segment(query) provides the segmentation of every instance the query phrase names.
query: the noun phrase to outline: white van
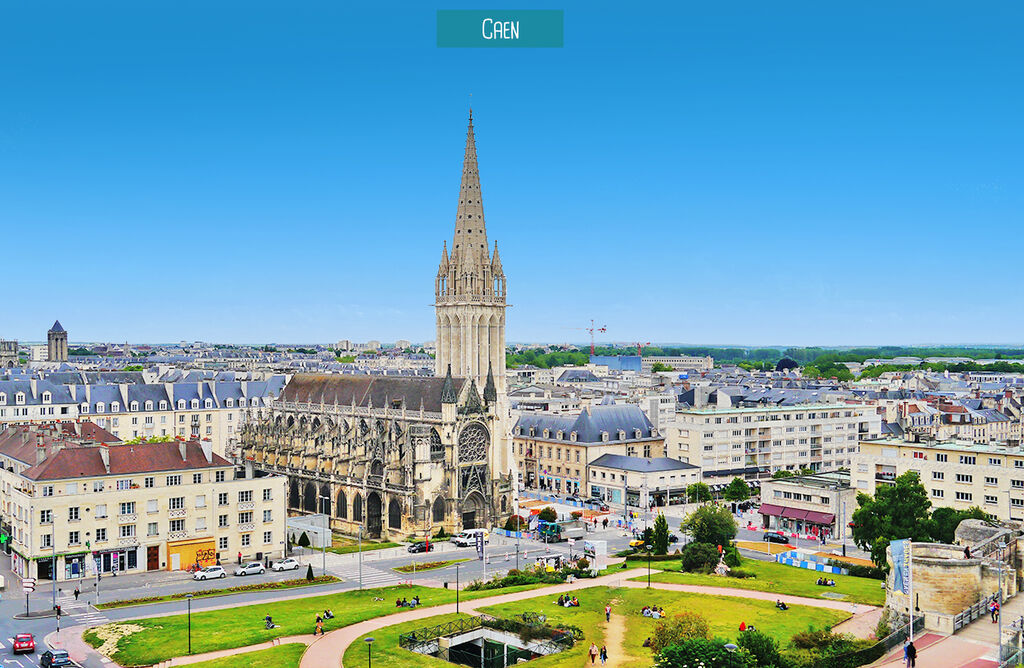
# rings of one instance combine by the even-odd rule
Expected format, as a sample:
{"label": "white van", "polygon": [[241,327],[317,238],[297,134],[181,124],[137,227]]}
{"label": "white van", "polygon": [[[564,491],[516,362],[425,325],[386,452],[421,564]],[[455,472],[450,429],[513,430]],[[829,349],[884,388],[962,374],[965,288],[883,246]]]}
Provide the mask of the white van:
{"label": "white van", "polygon": [[474,546],[476,544],[478,535],[483,535],[485,544],[489,542],[489,533],[484,529],[469,529],[461,532],[452,537],[450,542],[460,547]]}

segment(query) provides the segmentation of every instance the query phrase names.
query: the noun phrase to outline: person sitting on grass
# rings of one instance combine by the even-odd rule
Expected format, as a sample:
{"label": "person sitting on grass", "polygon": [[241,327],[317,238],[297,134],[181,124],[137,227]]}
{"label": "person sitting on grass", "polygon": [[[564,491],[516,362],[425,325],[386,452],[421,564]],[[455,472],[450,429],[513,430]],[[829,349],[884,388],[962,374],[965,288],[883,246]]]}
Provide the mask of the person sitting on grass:
{"label": "person sitting on grass", "polygon": [[560,607],[564,605],[566,597],[564,595],[560,595],[557,600],[556,604]]}
{"label": "person sitting on grass", "polygon": [[416,606],[420,605],[420,598],[418,594],[413,598]]}
{"label": "person sitting on grass", "polygon": [[329,609],[326,609],[323,614],[324,619],[330,619],[334,618],[333,612]]}
{"label": "person sitting on grass", "polygon": [[396,598],[395,606],[398,607],[402,607],[402,603],[401,599],[398,599]]}
{"label": "person sitting on grass", "polygon": [[270,614],[265,615],[265,628],[269,630],[270,629],[276,628],[273,622]]}
{"label": "person sitting on grass", "polygon": [[777,608],[784,611],[788,609],[788,605],[780,600],[777,599],[776,605],[776,609]]}

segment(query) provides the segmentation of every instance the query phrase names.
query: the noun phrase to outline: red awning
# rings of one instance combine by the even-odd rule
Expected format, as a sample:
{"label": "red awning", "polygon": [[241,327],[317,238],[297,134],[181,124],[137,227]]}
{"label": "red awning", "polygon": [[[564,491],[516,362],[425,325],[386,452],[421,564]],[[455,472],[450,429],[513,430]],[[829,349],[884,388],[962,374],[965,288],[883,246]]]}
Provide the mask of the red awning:
{"label": "red awning", "polygon": [[834,514],[815,511],[807,511],[806,520],[811,523],[819,525],[831,525],[835,518]]}
{"label": "red awning", "polygon": [[809,511],[787,507],[783,507],[782,517],[786,518],[802,520],[806,518],[807,514]]}
{"label": "red awning", "polygon": [[759,509],[759,513],[763,515],[772,516],[777,516],[781,515],[783,511],[783,507],[771,504],[766,503],[762,503]]}

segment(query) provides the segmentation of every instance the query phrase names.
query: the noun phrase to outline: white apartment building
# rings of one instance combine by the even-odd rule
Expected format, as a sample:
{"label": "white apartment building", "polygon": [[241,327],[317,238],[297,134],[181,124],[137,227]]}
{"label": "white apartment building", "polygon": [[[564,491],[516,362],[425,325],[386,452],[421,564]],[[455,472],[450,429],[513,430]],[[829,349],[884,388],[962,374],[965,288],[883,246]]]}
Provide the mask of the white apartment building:
{"label": "white apartment building", "polygon": [[850,466],[861,440],[880,437],[881,419],[874,406],[843,404],[806,404],[802,405],[743,408],[711,408],[677,410],[674,424],[662,428],[665,435],[667,455],[701,467],[705,478],[744,476],[749,478],[768,477],[775,471],[809,469],[813,471],[824,471]]}
{"label": "white apartment building", "polygon": [[699,357],[695,356],[643,356],[641,362],[641,370],[643,374],[650,374],[655,363],[659,363],[677,371],[690,370],[705,371],[709,371],[714,368],[714,359],[710,356]]}
{"label": "white apartment building", "polygon": [[190,441],[128,445],[104,445],[111,435],[90,425],[81,434],[69,433],[64,425],[7,426],[0,434],[0,515],[11,536],[11,568],[17,575],[62,581],[107,573],[173,570],[235,561],[239,552],[243,559],[280,558],[285,551],[286,479],[278,476],[238,477],[234,465],[213,453],[210,444]]}

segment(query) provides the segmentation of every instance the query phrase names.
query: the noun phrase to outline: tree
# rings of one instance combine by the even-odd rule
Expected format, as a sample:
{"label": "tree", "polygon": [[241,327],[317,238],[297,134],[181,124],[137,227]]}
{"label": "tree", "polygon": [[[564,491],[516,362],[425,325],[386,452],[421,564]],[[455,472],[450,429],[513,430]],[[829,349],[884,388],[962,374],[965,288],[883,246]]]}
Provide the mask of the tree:
{"label": "tree", "polygon": [[710,488],[708,485],[702,482],[697,482],[689,485],[686,490],[687,499],[691,502],[703,503],[711,500],[712,496]]}
{"label": "tree", "polygon": [[717,668],[752,668],[756,665],[755,661],[746,650],[742,649],[731,651],[725,647],[725,641],[719,639],[709,640],[702,638],[694,638],[670,645],[657,654],[654,666],[658,668],[691,668],[695,666],[713,666]]}
{"label": "tree", "polygon": [[512,515],[507,520],[504,527],[506,531],[517,531],[524,527],[527,523],[525,519],[518,515]]}
{"label": "tree", "polygon": [[309,547],[311,543],[309,538],[305,531],[300,536],[297,543],[299,547]]}
{"label": "tree", "polygon": [[305,577],[307,581],[313,581],[314,579],[314,575],[311,563],[307,565],[307,570],[306,575]]}
{"label": "tree", "polygon": [[653,652],[657,653],[669,646],[678,642],[694,638],[710,639],[710,629],[707,620],[697,612],[687,611],[669,618],[660,620],[656,625],[654,630],[650,637],[650,646]]}
{"label": "tree", "polygon": [[555,522],[557,519],[557,513],[553,507],[548,506],[541,510],[538,516],[539,520],[549,522]]}
{"label": "tree", "polygon": [[654,522],[653,537],[654,553],[660,555],[667,554],[669,543],[669,528],[667,520],[663,514],[659,513]]}
{"label": "tree", "polygon": [[739,647],[747,651],[754,659],[758,667],[773,668],[781,665],[781,661],[778,642],[770,636],[759,631],[747,631],[739,634],[736,642]]}
{"label": "tree", "polygon": [[743,479],[735,476],[723,491],[723,496],[727,501],[740,502],[749,499],[750,495],[749,487]]}
{"label": "tree", "polygon": [[684,518],[681,528],[693,538],[694,542],[725,546],[736,536],[737,528],[734,518],[728,509],[720,506],[708,505],[699,508]]}
{"label": "tree", "polygon": [[908,538],[920,542],[931,542],[932,525],[929,521],[930,501],[917,473],[910,471],[895,479],[894,485],[878,485],[874,498],[862,492],[857,495],[858,509],[852,514],[853,538],[858,546],[871,552],[872,561],[879,567],[884,567],[886,562],[886,550],[891,540]]}
{"label": "tree", "polygon": [[657,362],[652,365],[652,373],[665,372],[669,372],[674,370],[674,368],[666,364],[659,362]]}
{"label": "tree", "polygon": [[772,474],[772,479],[780,479],[794,477],[795,474],[791,471],[783,469],[780,469]]}
{"label": "tree", "polygon": [[775,371],[787,371],[799,367],[799,363],[789,357],[784,357],[778,361],[775,367]]}
{"label": "tree", "polygon": [[961,511],[946,507],[939,507],[932,512],[930,532],[933,540],[938,543],[955,544],[955,532],[957,527],[963,520],[971,519],[987,520],[991,517],[976,505],[966,510]]}
{"label": "tree", "polygon": [[693,542],[684,547],[681,558],[681,566],[684,571],[691,572],[711,572],[718,564],[720,557],[716,546],[706,543],[701,543]]}

